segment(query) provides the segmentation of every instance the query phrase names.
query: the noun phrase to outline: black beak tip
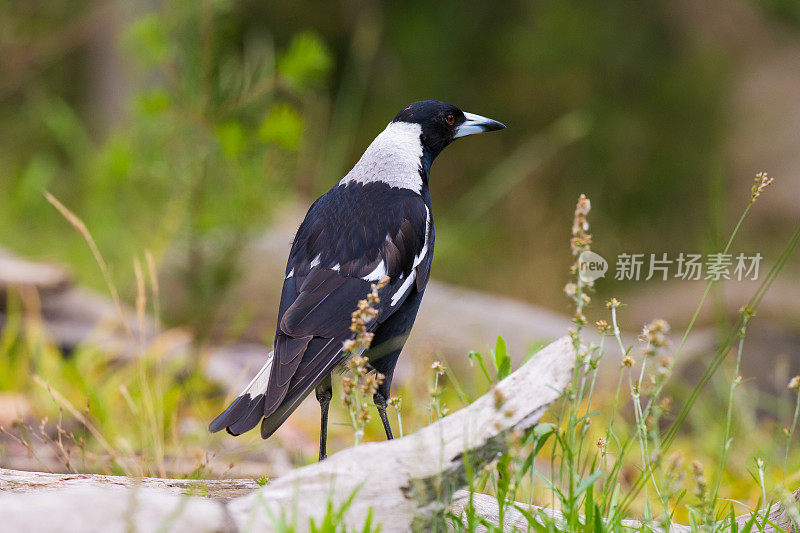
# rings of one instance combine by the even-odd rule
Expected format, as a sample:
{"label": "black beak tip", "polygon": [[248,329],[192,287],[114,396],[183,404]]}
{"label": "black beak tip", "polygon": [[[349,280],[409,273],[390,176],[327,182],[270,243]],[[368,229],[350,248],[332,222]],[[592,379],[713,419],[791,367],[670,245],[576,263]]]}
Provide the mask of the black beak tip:
{"label": "black beak tip", "polygon": [[491,122],[487,123],[485,127],[485,131],[496,131],[506,129],[506,127],[503,123],[496,121],[492,120]]}

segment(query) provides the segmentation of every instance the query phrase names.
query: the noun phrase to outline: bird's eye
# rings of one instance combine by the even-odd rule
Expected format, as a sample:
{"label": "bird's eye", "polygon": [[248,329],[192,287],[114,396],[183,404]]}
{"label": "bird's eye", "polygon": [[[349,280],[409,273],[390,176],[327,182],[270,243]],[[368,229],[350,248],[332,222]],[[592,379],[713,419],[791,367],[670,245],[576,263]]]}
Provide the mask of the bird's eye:
{"label": "bird's eye", "polygon": [[447,124],[452,126],[454,124],[455,118],[453,114],[449,114],[446,116],[446,120]]}

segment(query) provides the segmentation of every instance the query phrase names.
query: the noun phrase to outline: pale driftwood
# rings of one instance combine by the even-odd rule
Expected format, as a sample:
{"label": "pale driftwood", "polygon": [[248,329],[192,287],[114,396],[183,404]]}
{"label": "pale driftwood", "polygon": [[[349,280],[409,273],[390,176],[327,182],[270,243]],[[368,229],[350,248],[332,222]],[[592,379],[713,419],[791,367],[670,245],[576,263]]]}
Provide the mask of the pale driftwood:
{"label": "pale driftwood", "polygon": [[[559,520],[563,515],[556,510],[516,502],[504,508],[503,527],[507,530],[528,530],[528,521],[522,513],[514,507],[517,506],[533,514],[540,513]],[[784,505],[773,505],[767,514],[767,509],[758,511],[759,517],[767,516],[758,520],[758,524],[765,524],[764,533],[776,533],[782,530],[791,533],[796,532],[795,523],[790,517]],[[475,514],[498,526],[500,521],[498,503],[495,497],[487,495],[473,493],[472,498],[472,504]],[[470,493],[463,490],[455,492],[450,511],[457,516],[461,516],[469,505]],[[623,520],[622,525],[633,530],[641,530],[659,532],[664,532],[663,528],[656,524],[645,524],[637,520]],[[690,526],[671,524],[668,533],[681,533],[694,531]],[[751,518],[751,514],[744,514],[736,517],[736,523],[739,528],[743,527]],[[792,496],[796,506],[800,490],[793,492]],[[720,525],[727,525],[728,521],[721,521]],[[776,529],[773,524],[781,529]]]}
{"label": "pale driftwood", "polygon": [[157,489],[175,494],[194,494],[222,501],[226,501],[252,492],[259,487],[254,479],[191,480],[187,479],[142,478],[91,474],[60,474],[12,470],[0,468],[0,493],[27,493],[75,487],[85,487],[90,486]]}
{"label": "pale driftwood", "polygon": [[19,533],[107,533],[172,531],[176,532],[213,533],[236,531],[224,503],[198,497],[182,496],[157,488],[143,488],[131,489],[120,486],[101,486],[87,484],[66,488],[32,493],[0,493],[0,531]]}
{"label": "pale driftwood", "polygon": [[69,286],[71,279],[68,273],[62,268],[54,264],[28,261],[12,254],[0,247],[0,294],[5,292],[5,288],[10,286],[35,288],[42,292],[56,292]]}
{"label": "pale driftwood", "polygon": [[[355,492],[356,497],[344,516],[346,523],[353,527],[362,526],[371,508],[374,522],[383,524],[383,531],[406,531],[413,525],[424,529],[436,515],[445,512],[451,493],[465,484],[465,460],[475,468],[480,468],[507,449],[507,437],[512,430],[526,430],[536,424],[549,405],[558,398],[571,379],[574,355],[569,338],[562,338],[542,350],[490,392],[466,407],[407,437],[386,442],[369,443],[337,453],[325,461],[297,469],[250,494],[225,503],[189,495],[179,496],[175,491],[200,490],[200,484],[174,483],[168,480],[130,480],[106,476],[76,476],[44,474],[42,481],[28,482],[24,473],[0,471],[0,514],[3,526],[15,531],[69,530],[82,531],[122,531],[132,524],[151,531],[166,523],[174,530],[211,531],[268,531],[273,529],[272,517],[286,516],[302,529],[308,527],[309,519],[322,520],[329,500],[338,508]],[[230,483],[237,490],[250,488],[249,481],[216,481],[216,489],[208,488],[208,494],[226,494],[220,487]]]}

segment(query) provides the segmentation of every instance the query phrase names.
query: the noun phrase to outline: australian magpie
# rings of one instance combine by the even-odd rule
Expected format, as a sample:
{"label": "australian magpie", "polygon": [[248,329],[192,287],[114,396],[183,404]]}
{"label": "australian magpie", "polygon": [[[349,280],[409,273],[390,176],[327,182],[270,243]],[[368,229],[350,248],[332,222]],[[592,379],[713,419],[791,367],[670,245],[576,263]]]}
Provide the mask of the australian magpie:
{"label": "australian magpie", "polygon": [[428,99],[407,105],[372,142],[356,165],[340,182],[312,204],[293,241],[285,273],[273,349],[263,367],[244,390],[209,426],[211,433],[224,429],[237,436],[261,423],[261,438],[269,438],[313,389],[321,407],[320,460],[325,459],[328,409],[332,396],[331,372],[344,362],[343,343],[351,337],[351,314],[371,290],[371,284],[388,277],[389,281],[379,292],[378,314],[367,326],[374,335],[370,348],[364,353],[373,369],[385,376],[373,398],[389,440],[393,436],[386,412],[394,368],[414,322],[429,277],[434,244],[434,228],[428,184],[431,165],[438,154],[457,137],[506,128],[502,123],[462,111],[452,104]]}

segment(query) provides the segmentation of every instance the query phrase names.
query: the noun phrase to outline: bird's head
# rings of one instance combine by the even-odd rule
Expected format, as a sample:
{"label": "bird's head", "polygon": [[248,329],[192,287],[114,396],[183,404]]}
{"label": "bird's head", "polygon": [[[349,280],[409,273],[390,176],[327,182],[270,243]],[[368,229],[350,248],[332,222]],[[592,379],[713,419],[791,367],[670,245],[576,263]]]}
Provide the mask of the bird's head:
{"label": "bird's head", "polygon": [[439,153],[456,138],[481,132],[505,129],[504,124],[475,114],[463,112],[454,105],[439,101],[427,100],[412,103],[401,110],[383,132],[376,137],[350,172],[342,179],[340,183],[359,182],[382,182],[391,186],[411,189],[420,192],[427,182],[432,162]]}
{"label": "bird's head", "polygon": [[431,161],[449,144],[457,138],[473,134],[504,129],[506,127],[501,123],[482,116],[466,112],[451,104],[435,100],[425,100],[412,103],[404,108],[397,114],[391,123],[403,123],[418,124],[421,129],[420,139],[424,151]]}

